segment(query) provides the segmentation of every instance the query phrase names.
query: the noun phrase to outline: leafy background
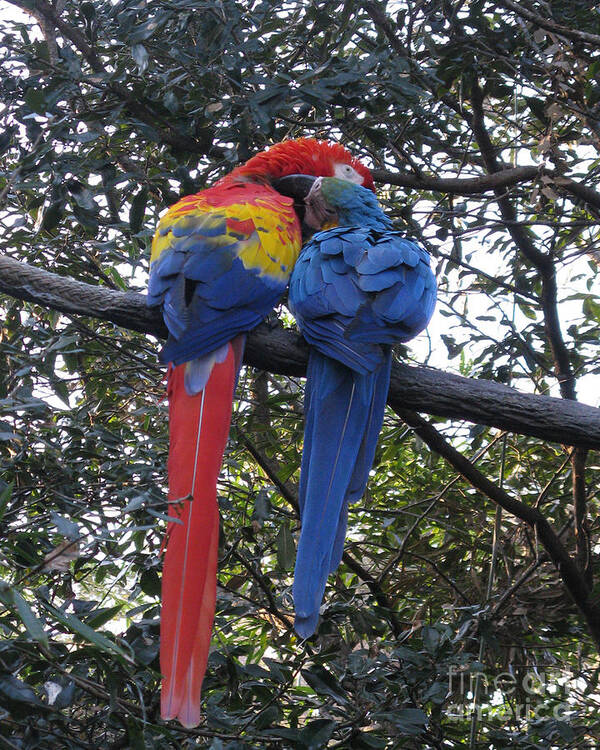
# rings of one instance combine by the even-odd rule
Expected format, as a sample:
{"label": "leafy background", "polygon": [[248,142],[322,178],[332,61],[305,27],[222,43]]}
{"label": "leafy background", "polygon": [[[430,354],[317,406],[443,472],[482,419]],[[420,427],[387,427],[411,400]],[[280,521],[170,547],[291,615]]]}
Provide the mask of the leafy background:
{"label": "leafy background", "polygon": [[[158,720],[158,633],[161,537],[164,529],[167,421],[156,341],[96,320],[75,318],[4,296],[0,334],[0,542],[0,743],[10,748],[423,748],[590,748],[599,735],[598,648],[532,530],[516,517],[501,512],[394,414],[388,413],[367,495],[351,512],[347,554],[327,589],[318,636],[302,644],[293,633],[290,588],[298,526],[295,502],[302,442],[302,381],[246,368],[238,392],[229,445],[219,489],[222,518],[217,619],[204,691],[204,724],[194,731]],[[339,139],[378,170],[381,197],[397,224],[426,245],[437,259],[440,302],[432,332],[398,354],[473,377],[495,379],[528,391],[597,400],[600,310],[596,284],[599,195],[594,192],[600,143],[600,14],[587,3],[497,2],[263,2],[176,0],[100,2],[13,0],[0,23],[0,250],[62,275],[115,289],[144,290],[151,235],[160,212],[181,195],[201,188],[271,142],[304,134]],[[509,494],[542,510],[576,558],[591,592],[598,540],[597,455],[468,423],[432,421],[441,434]],[[430,178],[473,177],[522,166],[536,168],[498,192],[435,185]],[[408,175],[409,187],[392,184],[397,174]],[[567,186],[562,174],[590,193]]]}

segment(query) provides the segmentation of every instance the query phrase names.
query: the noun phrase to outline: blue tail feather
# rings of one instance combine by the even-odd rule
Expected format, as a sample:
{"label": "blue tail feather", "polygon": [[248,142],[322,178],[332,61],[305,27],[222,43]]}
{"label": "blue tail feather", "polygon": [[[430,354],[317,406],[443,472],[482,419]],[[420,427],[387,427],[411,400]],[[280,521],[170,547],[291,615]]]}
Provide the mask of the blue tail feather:
{"label": "blue tail feather", "polygon": [[[296,613],[296,630],[303,637],[309,637],[316,627],[318,614],[333,556],[340,560],[347,515],[347,490],[354,475],[356,463],[365,435],[365,415],[370,415],[374,388],[380,373],[360,375],[313,349],[311,353],[306,387],[305,428],[305,439],[301,471],[300,502],[302,526],[297,556],[293,591]],[[368,477],[368,471],[361,470],[359,475]]]}
{"label": "blue tail feather", "polygon": [[383,420],[389,385],[391,371],[392,355],[390,348],[385,353],[384,365],[377,371],[369,410],[364,429],[364,433],[344,500],[344,506],[340,515],[336,537],[330,558],[330,573],[334,572],[339,565],[343,555],[348,515],[348,506],[359,501],[364,494],[374,460],[377,443]]}
{"label": "blue tail feather", "polygon": [[346,493],[340,515],[335,538],[331,553],[329,568],[329,573],[335,572],[340,564],[343,554],[347,528],[349,499]]}
{"label": "blue tail feather", "polygon": [[377,371],[372,400],[363,438],[356,461],[353,474],[348,488],[347,497],[349,505],[356,502],[362,497],[365,490],[373,463],[379,434],[382,426],[390,381],[392,357],[391,348],[385,352],[385,358],[383,366]]}
{"label": "blue tail feather", "polygon": [[435,305],[436,283],[427,252],[395,231],[371,192],[360,186],[334,178],[320,178],[308,198],[336,210],[340,227],[316,233],[303,249],[290,280],[289,305],[311,350],[305,400],[305,438],[300,481],[300,502],[302,529],[298,550],[294,586],[297,632],[305,638],[314,632],[328,573],[336,570],[343,554],[349,504],[358,501],[365,491],[374,457],[389,387],[391,358],[390,345],[410,340],[426,327]]}

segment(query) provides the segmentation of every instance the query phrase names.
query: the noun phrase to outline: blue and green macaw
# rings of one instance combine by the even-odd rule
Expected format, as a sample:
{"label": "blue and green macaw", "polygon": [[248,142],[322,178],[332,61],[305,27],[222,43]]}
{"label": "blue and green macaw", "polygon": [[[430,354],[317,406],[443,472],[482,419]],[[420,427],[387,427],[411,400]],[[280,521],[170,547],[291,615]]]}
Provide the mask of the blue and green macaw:
{"label": "blue and green macaw", "polygon": [[303,249],[290,280],[289,305],[310,348],[305,397],[305,429],[299,493],[301,528],[295,570],[293,594],[296,613],[295,630],[305,639],[315,631],[328,575],[337,568],[342,558],[349,504],[359,500],[365,489],[383,419],[391,371],[391,345],[411,339],[427,326],[436,302],[436,283],[427,252],[393,228],[372,191],[338,178],[317,178],[308,196],[305,221],[316,228],[337,223],[337,227],[318,232]]}

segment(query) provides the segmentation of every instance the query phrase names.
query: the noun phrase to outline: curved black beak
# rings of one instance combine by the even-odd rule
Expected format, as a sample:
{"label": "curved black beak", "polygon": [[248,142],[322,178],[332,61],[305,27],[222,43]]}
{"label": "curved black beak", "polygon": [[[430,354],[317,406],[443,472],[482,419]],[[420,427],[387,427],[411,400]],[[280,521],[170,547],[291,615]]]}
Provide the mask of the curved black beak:
{"label": "curved black beak", "polygon": [[302,174],[293,174],[272,181],[271,185],[280,194],[290,197],[294,200],[294,209],[300,221],[302,228],[302,235],[305,242],[314,232],[314,229],[306,224],[304,220],[306,208],[305,199],[312,188],[314,183],[317,178],[313,176]]}
{"label": "curved black beak", "polygon": [[293,198],[295,202],[303,204],[305,198],[308,194],[317,178],[313,176],[302,174],[293,174],[272,181],[271,186],[278,192],[286,196]]}

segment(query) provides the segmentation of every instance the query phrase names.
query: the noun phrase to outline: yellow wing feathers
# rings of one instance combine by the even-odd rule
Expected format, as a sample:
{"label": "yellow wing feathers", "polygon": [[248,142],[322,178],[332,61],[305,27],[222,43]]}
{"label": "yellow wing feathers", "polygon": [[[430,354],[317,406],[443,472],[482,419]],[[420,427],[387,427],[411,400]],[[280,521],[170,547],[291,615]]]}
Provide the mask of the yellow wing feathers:
{"label": "yellow wing feathers", "polygon": [[245,268],[281,281],[287,281],[299,254],[301,246],[300,226],[293,208],[292,200],[278,194],[269,187],[257,185],[237,185],[227,190],[214,188],[181,200],[169,209],[160,220],[152,243],[151,264],[166,251],[171,250],[182,240],[197,243],[198,251],[212,253],[227,248],[238,256]]}

